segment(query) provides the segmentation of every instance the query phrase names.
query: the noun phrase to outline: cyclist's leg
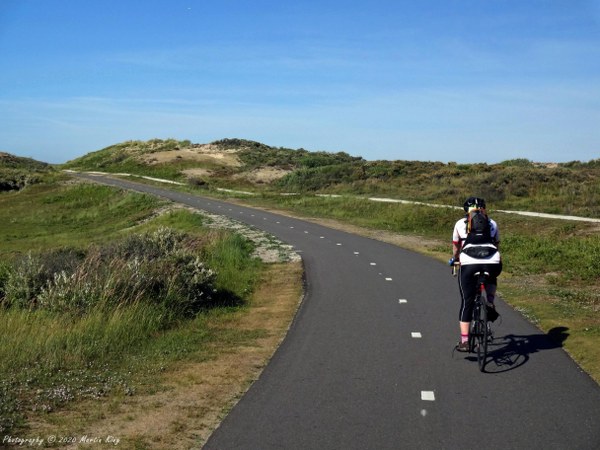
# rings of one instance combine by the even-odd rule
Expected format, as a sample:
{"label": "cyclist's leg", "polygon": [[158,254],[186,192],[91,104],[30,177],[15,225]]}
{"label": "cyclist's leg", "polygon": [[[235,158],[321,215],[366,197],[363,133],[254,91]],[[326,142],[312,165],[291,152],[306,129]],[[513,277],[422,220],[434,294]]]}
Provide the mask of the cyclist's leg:
{"label": "cyclist's leg", "polygon": [[488,298],[487,297],[488,302],[493,304],[494,302],[497,286],[497,276],[501,273],[502,269],[502,263],[497,264],[486,264],[485,271],[489,273],[490,275],[486,283],[486,291]]}
{"label": "cyclist's leg", "polygon": [[474,300],[476,292],[476,278],[473,276],[476,271],[476,266],[466,265],[459,268],[459,286],[461,297],[461,305],[459,313],[459,325],[461,337],[459,344],[466,344],[468,340],[469,329],[471,320]]}
{"label": "cyclist's leg", "polygon": [[494,301],[496,296],[497,284],[497,276],[501,273],[502,267],[502,263],[498,264],[487,264],[485,269],[490,275],[486,282],[486,286],[487,300],[489,305],[488,319],[493,322],[498,318],[498,315]]}

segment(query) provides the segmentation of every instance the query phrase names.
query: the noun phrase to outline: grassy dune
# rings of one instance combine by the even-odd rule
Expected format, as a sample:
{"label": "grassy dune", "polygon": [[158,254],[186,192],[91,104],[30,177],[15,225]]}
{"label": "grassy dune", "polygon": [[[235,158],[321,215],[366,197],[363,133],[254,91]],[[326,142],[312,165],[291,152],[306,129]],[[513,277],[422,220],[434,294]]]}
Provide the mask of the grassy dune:
{"label": "grassy dune", "polygon": [[[467,164],[397,160],[393,161],[369,161],[343,153],[312,152],[302,149],[277,148],[256,142],[238,139],[225,139],[208,144],[212,151],[233,152],[238,163],[234,166],[225,164],[224,159],[214,158],[200,161],[186,156],[190,152],[200,151],[203,146],[185,141],[155,139],[147,142],[131,141],[108,147],[69,162],[63,167],[75,169],[133,173],[200,184],[205,189],[220,187],[272,192],[326,193],[383,196],[444,204],[461,204],[466,196],[477,193],[499,209],[512,209],[593,217],[600,217],[600,160],[554,164],[538,164],[525,159],[509,160],[494,164]],[[287,175],[267,183],[253,183],[247,174],[259,168],[277,168],[287,171]],[[203,168],[209,170],[211,174],[189,179],[182,171],[191,168]],[[165,162],[153,161],[149,155],[181,152],[177,157]]]}

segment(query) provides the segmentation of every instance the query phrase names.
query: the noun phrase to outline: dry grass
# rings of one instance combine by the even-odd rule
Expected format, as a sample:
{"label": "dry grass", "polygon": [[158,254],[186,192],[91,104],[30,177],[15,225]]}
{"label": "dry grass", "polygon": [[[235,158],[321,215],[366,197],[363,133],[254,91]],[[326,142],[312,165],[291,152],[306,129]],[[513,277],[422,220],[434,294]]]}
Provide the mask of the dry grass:
{"label": "dry grass", "polygon": [[235,179],[245,179],[253,183],[257,183],[259,184],[264,183],[268,184],[280,179],[292,172],[291,170],[284,169],[276,167],[261,167],[248,172],[237,174],[232,177]]}

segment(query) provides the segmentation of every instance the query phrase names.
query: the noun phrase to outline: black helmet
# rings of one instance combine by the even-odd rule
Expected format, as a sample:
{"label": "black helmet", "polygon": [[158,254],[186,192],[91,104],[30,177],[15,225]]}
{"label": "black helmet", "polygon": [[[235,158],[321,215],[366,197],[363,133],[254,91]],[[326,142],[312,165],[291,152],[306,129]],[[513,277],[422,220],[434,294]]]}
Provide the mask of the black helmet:
{"label": "black helmet", "polygon": [[468,213],[469,208],[475,207],[480,208],[486,208],[486,204],[484,199],[482,198],[474,197],[470,197],[464,202],[463,207],[466,213],[467,211]]}

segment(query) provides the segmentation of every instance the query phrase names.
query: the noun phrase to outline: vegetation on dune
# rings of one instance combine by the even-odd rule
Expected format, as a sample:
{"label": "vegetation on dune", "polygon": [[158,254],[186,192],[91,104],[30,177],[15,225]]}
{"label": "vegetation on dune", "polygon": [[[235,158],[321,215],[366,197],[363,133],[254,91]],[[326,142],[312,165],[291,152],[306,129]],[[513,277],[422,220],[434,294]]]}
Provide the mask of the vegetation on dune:
{"label": "vegetation on dune", "polygon": [[128,141],[110,146],[75,159],[64,164],[61,168],[68,169],[113,172],[123,172],[141,175],[159,176],[169,179],[182,179],[181,171],[191,166],[185,162],[176,164],[158,165],[150,165],[149,160],[143,159],[144,155],[149,155],[153,153],[173,151],[191,147],[190,141],[180,141],[173,139],[155,139],[148,141]]}
{"label": "vegetation on dune", "polygon": [[29,158],[18,157],[8,153],[0,152],[0,192],[5,191],[17,191],[29,185],[40,183],[50,175],[54,173],[54,169],[49,164]]}
{"label": "vegetation on dune", "polygon": [[115,145],[67,163],[64,167],[113,172],[124,172],[183,181],[189,179],[182,174],[187,169],[202,167],[211,169],[210,176],[190,179],[190,183],[203,188],[220,187],[250,189],[257,186],[241,175],[260,168],[278,168],[289,172],[286,176],[262,186],[274,191],[310,193],[314,192],[376,196],[386,196],[403,199],[455,205],[460,205],[466,195],[477,193],[499,209],[531,210],[540,212],[599,217],[600,211],[600,159],[584,162],[575,161],[557,164],[538,164],[525,159],[514,159],[495,164],[467,164],[413,161],[369,161],[343,153],[313,152],[301,148],[296,150],[280,147],[273,147],[257,142],[240,139],[222,139],[208,145],[223,151],[233,151],[242,164],[238,167],[219,166],[218,161],[210,163],[181,159],[164,163],[149,163],[140,156],[152,153],[201,147],[186,141],[155,139],[147,142],[131,141]]}
{"label": "vegetation on dune", "polygon": [[463,164],[432,162],[398,161],[355,162],[323,167],[305,168],[292,172],[277,182],[280,189],[297,192],[322,192],[363,195],[383,195],[404,199],[454,205],[461,205],[466,195],[474,193],[485,198],[498,209],[532,210],[541,212],[590,216],[600,216],[600,168],[599,163],[595,160],[588,163],[570,163],[549,166],[520,161],[516,164],[510,161],[498,164]]}
{"label": "vegetation on dune", "polygon": [[332,153],[322,151],[314,152],[309,151],[302,148],[295,150],[282,147],[276,148],[257,142],[240,139],[224,139],[222,140],[213,142],[212,144],[224,150],[238,150],[240,159],[244,162],[243,170],[251,170],[260,167],[277,167],[285,169],[292,170],[303,168],[320,167],[342,164],[359,161],[363,161],[363,157],[353,157],[344,152]]}
{"label": "vegetation on dune", "polygon": [[0,288],[0,307],[51,311],[82,316],[97,308],[115,309],[138,303],[159,304],[170,314],[164,318],[190,317],[211,304],[216,290],[214,286],[215,273],[190,246],[195,242],[182,234],[168,228],[160,228],[152,233],[132,234],[119,241],[85,250],[62,248],[38,254],[29,253],[16,259],[0,278],[4,281]]}

